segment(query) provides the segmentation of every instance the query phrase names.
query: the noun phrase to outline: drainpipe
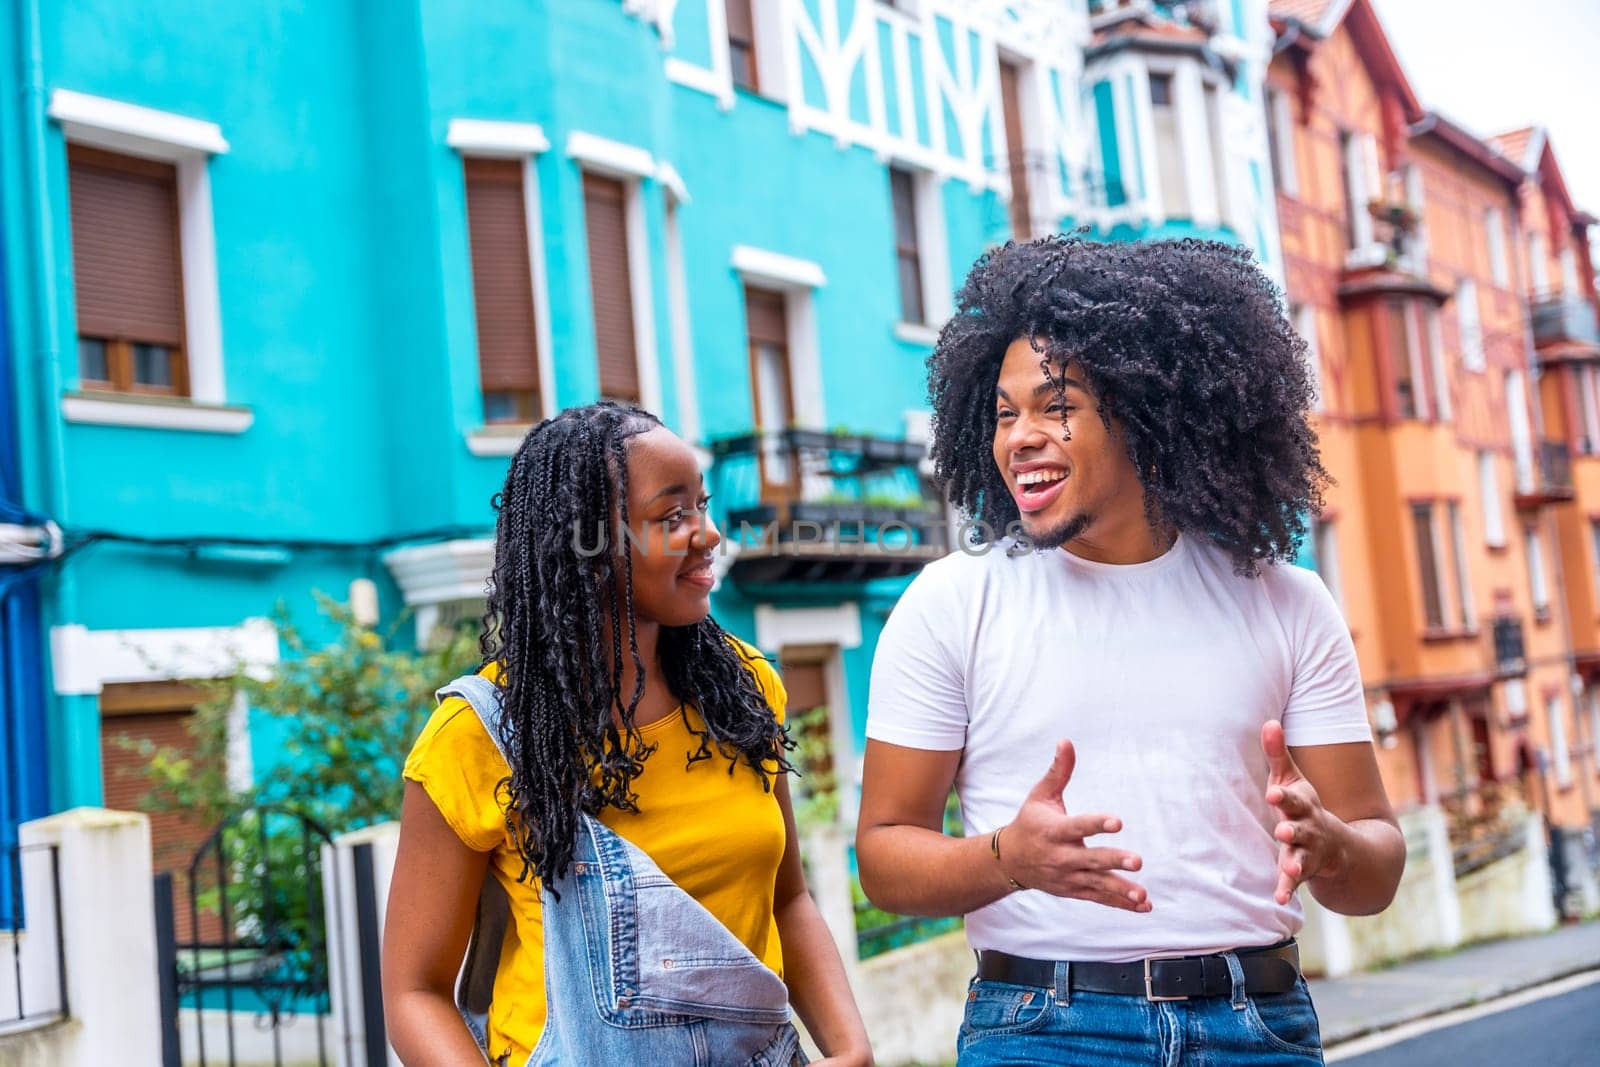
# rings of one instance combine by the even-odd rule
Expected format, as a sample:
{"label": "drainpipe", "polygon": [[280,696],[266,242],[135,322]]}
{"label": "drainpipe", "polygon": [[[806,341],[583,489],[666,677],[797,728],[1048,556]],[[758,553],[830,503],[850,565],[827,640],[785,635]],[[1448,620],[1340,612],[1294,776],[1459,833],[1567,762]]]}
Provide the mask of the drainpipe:
{"label": "drainpipe", "polygon": [[[69,515],[65,458],[59,409],[63,390],[57,342],[57,266],[54,251],[54,213],[49,193],[41,17],[39,0],[27,0],[19,6],[19,46],[23,53],[24,186],[30,196],[31,239],[37,267],[26,272],[31,283],[33,343],[32,386],[38,446],[33,466],[44,516],[65,525]],[[97,781],[92,788],[73,780],[98,769],[81,765],[76,753],[98,740],[83,736],[90,726],[84,708],[67,707],[50,682],[55,666],[46,655],[43,674],[47,701],[53,705],[50,723],[51,806],[59,809],[99,793]],[[76,585],[69,568],[62,567],[40,584],[41,614],[46,636],[55,626],[77,619]],[[28,398],[19,396],[19,411]]]}

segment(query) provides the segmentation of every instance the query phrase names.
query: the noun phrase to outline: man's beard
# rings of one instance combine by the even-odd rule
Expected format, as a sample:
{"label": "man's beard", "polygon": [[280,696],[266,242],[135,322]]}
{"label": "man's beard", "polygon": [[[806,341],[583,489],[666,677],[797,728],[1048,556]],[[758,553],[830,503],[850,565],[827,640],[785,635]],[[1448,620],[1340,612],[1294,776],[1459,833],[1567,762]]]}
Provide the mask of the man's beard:
{"label": "man's beard", "polygon": [[1082,536],[1092,523],[1094,517],[1082,512],[1072,516],[1053,528],[1027,533],[1028,538],[1036,549],[1056,549]]}

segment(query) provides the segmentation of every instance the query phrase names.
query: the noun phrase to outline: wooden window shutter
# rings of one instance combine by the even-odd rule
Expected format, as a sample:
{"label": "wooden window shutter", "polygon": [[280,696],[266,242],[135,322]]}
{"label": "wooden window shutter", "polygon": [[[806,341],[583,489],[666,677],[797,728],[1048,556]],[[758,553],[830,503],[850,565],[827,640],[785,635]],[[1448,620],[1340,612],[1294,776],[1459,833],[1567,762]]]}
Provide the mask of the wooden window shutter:
{"label": "wooden window shutter", "polygon": [[485,394],[513,394],[517,417],[530,422],[540,418],[538,363],[523,167],[521,160],[466,159],[465,164],[467,209],[481,380]]}
{"label": "wooden window shutter", "polygon": [[639,381],[626,219],[626,192],[622,182],[585,173],[583,180],[591,289],[602,396],[639,403],[641,397]]}
{"label": "wooden window shutter", "polygon": [[1014,237],[1021,242],[1032,237],[1028,165],[1029,160],[1022,122],[1020,98],[1020,71],[1015,64],[1002,60],[999,65],[1004,125],[1008,145],[1011,194],[1010,213]]}
{"label": "wooden window shutter", "polygon": [[1444,621],[1444,612],[1438,566],[1438,557],[1433,518],[1433,505],[1429,503],[1418,503],[1411,505],[1423,598],[1424,615],[1426,626],[1431,629],[1442,628]]}
{"label": "wooden window shutter", "polygon": [[184,341],[176,170],[171,164],[135,159],[73,145],[69,147],[69,189],[79,334],[88,336],[182,347]]}
{"label": "wooden window shutter", "polygon": [[788,707],[790,714],[795,714],[828,704],[824,664],[813,662],[794,662],[786,660],[781,663],[782,677],[788,697]]}
{"label": "wooden window shutter", "polygon": [[746,307],[748,339],[751,344],[771,344],[787,348],[788,338],[784,297],[782,293],[752,288],[746,288]]}

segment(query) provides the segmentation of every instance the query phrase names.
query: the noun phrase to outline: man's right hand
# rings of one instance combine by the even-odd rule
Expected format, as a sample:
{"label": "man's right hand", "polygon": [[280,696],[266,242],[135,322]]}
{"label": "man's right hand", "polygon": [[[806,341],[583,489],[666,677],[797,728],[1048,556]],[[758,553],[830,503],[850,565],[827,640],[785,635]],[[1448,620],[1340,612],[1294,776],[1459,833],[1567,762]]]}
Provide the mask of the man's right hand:
{"label": "man's right hand", "polygon": [[1137,854],[1118,849],[1086,846],[1085,839],[1103,833],[1118,833],[1122,821],[1111,815],[1068,815],[1062,796],[1075,767],[1075,749],[1069,740],[1061,740],[1048,771],[1030,791],[1013,821],[1001,830],[999,841],[1002,872],[1025,888],[1039,890],[1060,897],[1081,899],[1136,912],[1149,912],[1151,908],[1146,889],[1112,872],[1120,870],[1137,871],[1143,863]]}

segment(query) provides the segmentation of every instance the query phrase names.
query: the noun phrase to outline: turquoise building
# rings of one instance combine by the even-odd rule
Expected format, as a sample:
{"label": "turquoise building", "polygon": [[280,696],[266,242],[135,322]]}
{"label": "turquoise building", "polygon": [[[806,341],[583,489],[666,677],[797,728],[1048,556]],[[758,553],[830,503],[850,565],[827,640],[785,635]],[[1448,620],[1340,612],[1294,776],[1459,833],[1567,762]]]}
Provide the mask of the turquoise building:
{"label": "turquoise building", "polygon": [[[926,0],[423,0],[216,4],[197,0],[17,0],[0,26],[0,83],[23,87],[0,101],[0,228],[4,318],[0,481],[15,540],[50,554],[45,522],[63,531],[59,558],[28,575],[4,552],[6,669],[19,679],[3,705],[8,783],[23,764],[37,771],[36,797],[0,810],[12,821],[38,808],[131,801],[111,784],[117,736],[178,737],[192,680],[240,657],[267,669],[281,654],[266,617],[280,599],[306,621],[317,589],[388,619],[412,611],[418,636],[480,611],[493,534],[490,499],[527,424],[560,408],[614,395],[644,404],[702,450],[724,529],[855,522],[866,537],[743,543],[725,558],[714,608],[723,624],[780,659],[799,710],[821,708],[839,769],[858,768],[872,646],[900,588],[937,546],[944,515],[926,483],[925,362],[961,275],[988,246],[1077,226],[1109,239],[1191,232],[1247,242],[1276,270],[1271,181],[1259,87],[1271,47],[1263,0],[1192,4]],[[273,756],[273,738],[240,707],[229,772],[243,778]],[[844,816],[853,814],[853,775],[843,774]]]}

